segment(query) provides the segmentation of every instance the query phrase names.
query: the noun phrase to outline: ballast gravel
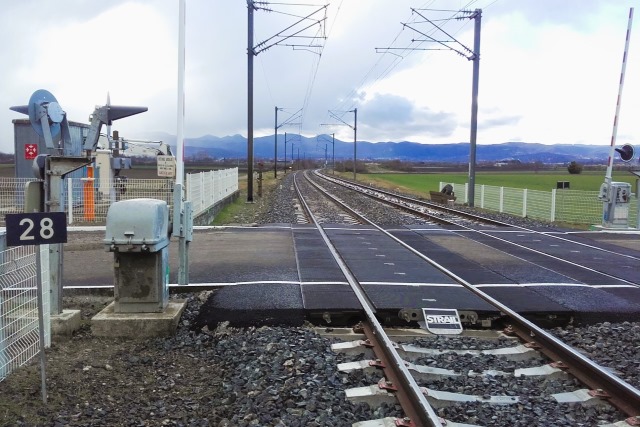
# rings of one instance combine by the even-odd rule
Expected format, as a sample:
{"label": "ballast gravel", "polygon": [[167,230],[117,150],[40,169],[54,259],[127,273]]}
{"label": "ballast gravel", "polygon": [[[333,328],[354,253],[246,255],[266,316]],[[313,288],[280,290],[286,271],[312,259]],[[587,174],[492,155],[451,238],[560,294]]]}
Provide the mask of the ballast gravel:
{"label": "ballast gravel", "polygon": [[330,350],[331,341],[317,335],[311,327],[252,327],[239,329],[229,328],[222,324],[212,331],[195,324],[200,307],[206,295],[190,295],[176,335],[172,338],[131,341],[96,339],[86,328],[72,339],[49,349],[47,364],[48,405],[41,403],[38,363],[16,371],[0,383],[0,426],[192,426],[238,427],[251,426],[317,426],[348,426],[357,421],[384,417],[399,411],[396,407],[370,408],[364,404],[353,404],[344,400],[348,379],[338,371],[337,364],[343,362],[343,356]]}

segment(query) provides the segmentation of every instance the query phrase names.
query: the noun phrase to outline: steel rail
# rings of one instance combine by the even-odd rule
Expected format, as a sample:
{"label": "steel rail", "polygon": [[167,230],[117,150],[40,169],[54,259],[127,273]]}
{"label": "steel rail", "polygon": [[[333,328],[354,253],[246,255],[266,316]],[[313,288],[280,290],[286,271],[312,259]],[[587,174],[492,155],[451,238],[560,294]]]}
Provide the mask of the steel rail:
{"label": "steel rail", "polygon": [[[413,377],[405,365],[405,363],[396,350],[393,343],[385,333],[375,314],[375,308],[357,280],[321,226],[315,219],[312,213],[313,221],[324,241],[362,306],[368,322],[372,329],[373,334],[377,336],[381,343],[380,349],[385,352],[389,364],[389,368],[394,370],[397,376],[396,380],[400,386],[397,390],[398,401],[410,404],[402,409],[416,426],[442,427],[441,420],[430,405]],[[306,204],[304,198],[300,192],[294,174],[294,186],[302,203]]]}
{"label": "steel rail", "polygon": [[[303,176],[309,184],[310,184],[317,190],[325,197],[327,197],[326,193],[324,192],[322,188],[308,178],[306,170],[301,172],[296,172],[294,176],[294,187],[296,191],[298,198],[302,204],[302,197],[295,177],[298,173],[302,173]],[[329,198],[334,201],[337,207],[353,217],[361,223],[366,223],[367,220],[358,213],[347,207],[340,200],[336,198]],[[308,205],[305,202],[304,208],[308,218],[314,217],[310,210],[306,212],[306,209],[310,209]]]}
{"label": "steel rail", "polygon": [[340,199],[329,193],[323,188],[313,181],[308,177],[307,173],[303,173],[303,177],[317,190],[325,197],[331,200],[341,209],[358,219],[362,224],[368,224],[370,221],[354,209],[350,207],[340,200]]}
{"label": "steel rail", "polygon": [[[554,255],[508,240],[485,231],[473,229],[464,225],[451,222],[451,224],[461,227],[473,232],[507,244],[515,246],[530,252],[550,258],[590,272],[596,274],[604,276],[611,279],[617,280],[636,287],[640,287],[640,284],[628,280],[572,261],[564,258],[558,257]],[[416,210],[411,211],[411,207],[403,206],[403,210],[408,210],[415,214],[424,214]],[[319,176],[328,181],[332,182],[333,177],[326,177],[316,173],[316,176]],[[395,206],[392,201],[387,200],[383,201],[387,204]],[[517,226],[512,226],[505,223],[501,223],[507,226],[514,228],[522,228]],[[532,230],[524,229],[532,233],[544,234]],[[531,262],[523,258],[511,255],[524,261]],[[357,192],[359,190],[346,186],[343,186]],[[376,201],[378,198],[368,195]],[[567,239],[570,243],[576,243],[568,239]],[[443,223],[447,220],[441,220]],[[350,181],[349,184],[353,185]],[[362,187],[369,188],[367,186]],[[637,259],[635,257],[630,258]],[[543,266],[541,268],[547,268]],[[366,195],[366,193],[361,193]],[[602,250],[608,252],[610,251]]]}
{"label": "steel rail", "polygon": [[508,319],[512,328],[522,337],[539,345],[542,352],[553,360],[564,362],[568,367],[569,372],[593,390],[603,390],[608,401],[623,412],[632,417],[640,416],[640,391],[603,368],[554,336],[536,325],[494,298],[478,289],[473,285],[438,263],[371,221],[366,222],[404,247],[497,309]]}
{"label": "steel rail", "polygon": [[[314,171],[315,175],[328,181],[333,182],[344,187],[352,189],[357,192],[358,190],[349,186],[359,187],[391,197],[394,197],[403,201],[423,206],[423,207],[440,211],[445,211],[461,217],[479,222],[504,227],[513,227],[512,225],[501,221],[483,217],[470,213],[449,208],[404,196],[376,188],[335,177],[330,177]],[[385,200],[367,193],[361,192],[363,194],[374,199],[409,211],[412,213],[423,216],[438,222],[454,225],[461,225],[459,224],[442,218],[418,211],[407,206],[400,205],[391,201]]]}

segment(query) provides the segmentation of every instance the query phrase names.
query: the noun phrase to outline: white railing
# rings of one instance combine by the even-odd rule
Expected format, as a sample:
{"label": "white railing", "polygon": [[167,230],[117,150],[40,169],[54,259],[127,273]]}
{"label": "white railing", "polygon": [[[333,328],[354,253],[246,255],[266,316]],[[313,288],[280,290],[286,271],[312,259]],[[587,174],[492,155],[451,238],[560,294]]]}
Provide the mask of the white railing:
{"label": "white railing", "polygon": [[[49,347],[51,342],[50,329],[50,315],[48,259],[49,249],[48,244],[39,246],[21,246],[0,250],[0,382],[4,379],[14,370],[30,361],[40,351],[39,338],[37,291],[38,272],[42,281],[43,307],[45,347]],[[39,250],[42,268],[39,273],[36,268],[36,257]]]}
{"label": "white railing", "polygon": [[[598,191],[582,191],[565,189],[546,191],[482,185],[476,185],[474,205],[483,209],[552,222],[558,222],[590,224],[598,224],[602,222],[602,203],[598,199]],[[456,203],[468,203],[468,184],[460,184],[440,182],[440,188],[447,184],[452,185],[457,198]],[[635,194],[631,199],[629,211],[629,226],[634,227],[637,222],[637,210],[638,198]]]}
{"label": "white railing", "polygon": [[196,216],[210,208],[220,201],[231,195],[238,190],[238,168],[227,169],[190,174],[187,175],[186,184],[187,199],[192,202],[193,215]]}
{"label": "white railing", "polygon": [[[166,201],[172,211],[174,181],[170,179],[130,179],[104,180],[88,178],[70,178],[65,180],[63,191],[63,204],[69,224],[96,223],[105,223],[109,206],[116,201],[137,198],[152,198]],[[238,190],[238,168],[227,169],[186,175],[186,191],[187,199],[192,201],[194,217]],[[25,184],[35,179],[0,178],[0,225],[4,225],[4,215],[8,213],[23,213]]]}

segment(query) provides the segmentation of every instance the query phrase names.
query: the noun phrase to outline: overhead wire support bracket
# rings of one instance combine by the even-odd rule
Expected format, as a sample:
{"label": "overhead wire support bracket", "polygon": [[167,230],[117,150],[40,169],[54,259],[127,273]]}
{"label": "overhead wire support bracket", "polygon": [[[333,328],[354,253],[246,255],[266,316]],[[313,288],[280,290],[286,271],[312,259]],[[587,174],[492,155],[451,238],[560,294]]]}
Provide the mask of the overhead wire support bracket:
{"label": "overhead wire support bracket", "polygon": [[[298,37],[303,37],[297,35],[316,25],[319,25],[327,19],[326,15],[324,18],[315,20],[316,21],[292,34],[284,36],[282,34],[298,25],[324,9],[326,14],[327,5],[326,5],[301,18],[297,21],[271,37],[255,45],[254,50],[254,54],[256,55],[291,38]],[[266,46],[263,46],[275,38],[280,38],[280,39]],[[324,38],[322,37],[314,37],[317,38]]]}
{"label": "overhead wire support bracket", "polygon": [[[329,113],[330,117],[335,119],[341,122],[342,123],[336,125],[345,125],[351,128],[351,129],[355,129],[356,128],[352,125],[348,123],[347,123],[335,114],[333,111],[329,110]],[[354,110],[344,112],[354,112]],[[328,124],[323,124],[326,125],[330,125]]]}
{"label": "overhead wire support bracket", "polygon": [[[325,39],[325,29],[323,24],[327,19],[327,12],[328,4],[322,6],[310,4],[284,3],[271,3],[266,1],[246,0],[247,4],[247,116],[247,203],[253,203],[253,164],[254,160],[253,151],[254,140],[253,109],[253,60],[258,54],[291,38]],[[300,18],[293,24],[258,44],[254,44],[254,13],[257,9],[275,13],[279,13]],[[310,6],[318,9],[304,17],[278,11],[267,7],[271,4],[298,6]],[[317,25],[319,28],[314,37],[300,35],[306,30]],[[291,29],[310,19],[313,23],[298,31]],[[324,10],[324,17],[321,19],[311,18],[316,14]],[[313,40],[307,45],[299,45],[308,50],[313,48]],[[275,163],[277,166],[277,118],[276,121],[276,149]],[[289,30],[296,31],[291,34],[283,34]],[[276,41],[268,45],[272,40]]]}
{"label": "overhead wire support bracket", "polygon": [[[438,40],[419,30],[405,23],[402,23],[403,27],[408,28],[420,34],[428,39],[427,42],[432,42],[437,43],[443,46],[447,49],[452,51],[464,57],[469,60],[474,60],[473,52],[465,46],[455,40],[459,44],[466,50],[472,54],[469,55],[457,49],[456,49],[442,41]],[[437,28],[444,32],[436,25],[432,23]]]}
{"label": "overhead wire support bracket", "polygon": [[356,181],[356,176],[357,154],[357,108],[352,109],[354,110],[344,111],[344,113],[354,113],[354,124],[353,126],[346,122],[333,111],[329,110],[328,111],[331,118],[338,120],[342,124],[321,124],[321,126],[341,125],[345,125],[352,129],[354,133],[354,142],[353,165],[353,180]]}
{"label": "overhead wire support bracket", "polygon": [[[451,19],[474,19],[474,45],[472,50],[460,42],[432,20],[423,15],[419,10],[442,11],[451,12],[444,10],[411,8],[412,13],[416,14],[422,18],[436,29],[443,33],[449,40],[439,40],[417,29],[413,25],[417,22],[405,23],[401,23],[403,28],[408,28],[425,37],[428,40],[422,40],[412,39],[412,43],[417,42],[431,42],[440,44],[445,48],[454,52],[464,57],[473,63],[473,70],[471,104],[470,137],[469,141],[470,147],[469,157],[468,204],[470,207],[474,207],[475,194],[475,177],[478,99],[479,75],[480,45],[480,41],[482,9],[454,11],[455,15]],[[437,49],[413,48],[407,47],[406,49],[410,51],[415,50],[435,50]],[[451,44],[457,44],[461,46],[462,50],[454,48]]]}
{"label": "overhead wire support bracket", "polygon": [[[461,43],[448,33],[441,27],[431,20],[426,17],[417,10],[419,9],[411,8],[412,11],[424,19],[440,31],[453,40],[453,42],[459,44],[465,50],[471,54],[470,58],[466,55],[461,53],[457,50],[445,44],[445,42],[438,41],[436,42],[440,43],[454,51],[459,53],[463,56],[470,60],[474,59],[474,52],[463,44]],[[475,19],[476,13],[480,12],[476,12],[471,15],[463,17],[455,17],[455,19]],[[409,27],[415,31],[419,32],[413,28]],[[429,35],[428,38],[433,39]]]}

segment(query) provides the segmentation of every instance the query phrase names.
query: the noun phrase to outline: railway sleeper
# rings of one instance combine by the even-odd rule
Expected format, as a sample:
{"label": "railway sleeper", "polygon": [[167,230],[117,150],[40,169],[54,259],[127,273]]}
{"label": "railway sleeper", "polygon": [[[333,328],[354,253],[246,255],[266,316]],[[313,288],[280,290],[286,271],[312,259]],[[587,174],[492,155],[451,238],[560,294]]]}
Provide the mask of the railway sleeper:
{"label": "railway sleeper", "polygon": [[470,355],[475,356],[486,355],[503,356],[509,360],[516,361],[528,360],[532,358],[539,357],[539,353],[537,349],[532,346],[525,344],[509,347],[485,350],[446,349],[438,349],[426,348],[408,344],[401,344],[397,346],[398,353],[404,358],[409,360],[413,360],[419,357],[428,356],[432,356],[449,353],[454,353],[458,355]]}
{"label": "railway sleeper", "polygon": [[[399,420],[395,418],[388,417],[383,419],[365,421],[359,422],[352,424],[352,427],[388,427],[411,426],[415,426],[415,424],[411,424],[411,420]],[[482,427],[474,424],[458,423],[444,419],[441,419],[442,426],[451,427]]]}
{"label": "railway sleeper", "polygon": [[[569,376],[562,368],[558,368],[556,363],[553,363],[535,367],[516,369],[510,372],[495,370],[487,370],[480,372],[471,371],[467,373],[463,373],[441,368],[416,364],[405,361],[405,365],[415,378],[425,381],[438,379],[442,377],[454,377],[458,376],[481,377],[494,377],[498,376],[521,377],[545,377],[549,379],[562,378],[568,378]],[[376,360],[362,360],[338,364],[338,371],[346,373],[361,370],[368,372],[373,371],[382,367],[380,361]]]}
{"label": "railway sleeper", "polygon": [[[409,361],[413,361],[419,357],[439,355],[449,353],[454,353],[458,355],[470,355],[475,356],[486,355],[503,356],[509,360],[516,361],[528,360],[539,356],[539,352],[533,347],[526,344],[487,350],[442,349],[436,349],[421,347],[409,344],[398,344],[394,342],[394,345],[400,356]],[[352,355],[356,355],[363,354],[367,357],[374,358],[373,353],[367,340],[347,341],[331,344],[332,351]]]}
{"label": "railway sleeper", "polygon": [[[434,409],[438,409],[462,403],[478,403],[492,405],[513,405],[521,402],[520,397],[503,395],[496,396],[488,395],[474,395],[437,390],[424,387],[419,387]],[[386,404],[396,404],[395,387],[383,377],[377,384],[368,386],[351,388],[344,391],[348,400],[354,403],[364,403],[373,408]],[[573,404],[605,406],[610,406],[605,396],[601,396],[597,391],[585,389],[579,389],[569,392],[551,394],[550,398],[559,404]]]}

